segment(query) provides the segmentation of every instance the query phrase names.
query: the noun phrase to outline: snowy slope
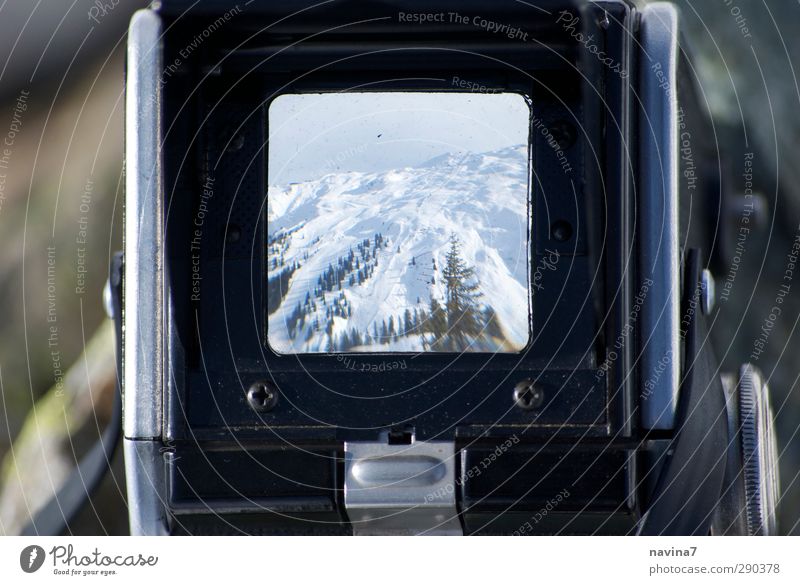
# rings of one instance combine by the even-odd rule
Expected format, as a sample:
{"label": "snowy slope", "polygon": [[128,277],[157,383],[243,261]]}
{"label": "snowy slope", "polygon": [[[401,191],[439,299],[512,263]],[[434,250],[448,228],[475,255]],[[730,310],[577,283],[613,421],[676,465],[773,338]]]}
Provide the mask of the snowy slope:
{"label": "snowy slope", "polygon": [[[424,325],[405,330],[404,314],[429,310],[431,296],[444,303],[445,287],[441,272],[453,233],[459,238],[461,257],[474,271],[481,294],[480,309],[492,306],[499,329],[462,349],[466,351],[517,351],[526,345],[529,333],[527,145],[478,154],[455,153],[439,156],[418,167],[398,169],[380,173],[353,172],[327,175],[313,182],[268,187],[268,253],[270,288],[268,341],[280,353],[343,351],[423,351]],[[382,339],[383,326],[392,317],[395,334]]]}

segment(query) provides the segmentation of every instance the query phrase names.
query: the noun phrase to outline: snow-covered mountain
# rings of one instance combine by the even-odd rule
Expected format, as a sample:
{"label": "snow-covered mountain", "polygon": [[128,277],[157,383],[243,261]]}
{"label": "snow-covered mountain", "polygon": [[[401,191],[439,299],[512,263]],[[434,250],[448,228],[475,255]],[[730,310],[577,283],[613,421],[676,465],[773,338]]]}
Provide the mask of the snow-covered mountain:
{"label": "snow-covered mountain", "polygon": [[[439,156],[420,166],[377,173],[352,172],[329,174],[314,181],[269,187],[268,196],[269,344],[278,353],[358,351],[518,351],[527,343],[529,334],[528,251],[528,157],[527,144],[485,153],[455,153]],[[456,290],[469,290],[458,316],[454,318]],[[453,262],[459,262],[464,271],[453,274]],[[480,327],[463,327],[467,320]],[[464,277],[459,289],[459,273]]]}

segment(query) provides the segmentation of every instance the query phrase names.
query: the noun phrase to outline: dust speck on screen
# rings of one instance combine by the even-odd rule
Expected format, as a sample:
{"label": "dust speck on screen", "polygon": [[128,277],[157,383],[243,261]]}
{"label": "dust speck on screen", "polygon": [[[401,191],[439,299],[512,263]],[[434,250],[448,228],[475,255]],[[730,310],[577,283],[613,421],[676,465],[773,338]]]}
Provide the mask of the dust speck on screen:
{"label": "dust speck on screen", "polygon": [[274,99],[269,108],[267,223],[267,341],[275,352],[285,354],[357,352],[520,352],[530,338],[529,234],[531,222],[529,186],[529,104],[522,95],[511,93],[479,94],[431,92],[366,92],[358,93],[286,94]]}

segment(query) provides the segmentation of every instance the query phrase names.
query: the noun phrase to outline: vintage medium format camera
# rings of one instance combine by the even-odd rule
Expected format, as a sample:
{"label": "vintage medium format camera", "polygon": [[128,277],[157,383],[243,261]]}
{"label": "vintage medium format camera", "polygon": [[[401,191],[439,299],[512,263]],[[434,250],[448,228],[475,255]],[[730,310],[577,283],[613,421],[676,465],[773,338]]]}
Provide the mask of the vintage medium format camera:
{"label": "vintage medium format camera", "polygon": [[778,483],[768,390],[757,369],[745,364],[734,374],[722,374],[707,333],[715,296],[712,268],[723,269],[715,236],[727,184],[712,127],[680,36],[680,15],[670,3],[434,0],[331,1],[255,0],[249,2],[164,0],[133,16],[128,42],[126,101],[126,180],[124,260],[113,281],[122,297],[123,436],[131,529],[134,534],[774,534]]}

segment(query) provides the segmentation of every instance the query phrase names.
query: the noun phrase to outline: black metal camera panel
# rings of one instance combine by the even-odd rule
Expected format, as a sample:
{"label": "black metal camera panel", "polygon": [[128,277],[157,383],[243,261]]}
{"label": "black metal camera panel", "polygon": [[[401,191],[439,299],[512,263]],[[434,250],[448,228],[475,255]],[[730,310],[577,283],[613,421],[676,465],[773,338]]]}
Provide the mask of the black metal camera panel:
{"label": "black metal camera panel", "polygon": [[[712,173],[697,173],[689,190],[682,180],[678,151],[681,128],[690,128],[699,162],[719,156],[679,45],[677,11],[665,2],[643,8],[631,2],[412,1],[358,2],[253,1],[246,6],[220,1],[166,0],[133,18],[128,51],[124,326],[124,431],[132,530],[137,533],[371,534],[376,533],[665,533],[754,532],[728,519],[742,502],[723,501],[723,484],[740,486],[741,477],[721,462],[740,422],[726,407],[725,389],[708,346],[696,343],[705,318],[694,289],[710,304],[701,254],[712,248],[713,209],[687,216],[688,199],[720,184]],[[520,240],[526,251],[528,342],[513,351],[411,351],[379,346],[370,351],[276,351],[270,332],[269,188],[270,108],[280,97],[343,94],[513,95],[527,103],[527,221]],[[671,461],[698,428],[715,431],[697,440],[692,468],[706,475],[691,478]],[[696,499],[663,487],[672,472]],[[702,414],[688,415],[691,401],[706,401]],[[714,388],[705,399],[696,390],[702,383]]]}

